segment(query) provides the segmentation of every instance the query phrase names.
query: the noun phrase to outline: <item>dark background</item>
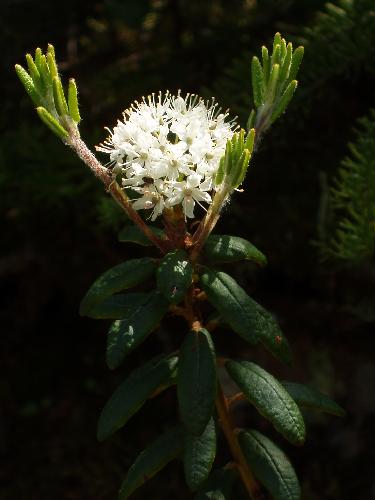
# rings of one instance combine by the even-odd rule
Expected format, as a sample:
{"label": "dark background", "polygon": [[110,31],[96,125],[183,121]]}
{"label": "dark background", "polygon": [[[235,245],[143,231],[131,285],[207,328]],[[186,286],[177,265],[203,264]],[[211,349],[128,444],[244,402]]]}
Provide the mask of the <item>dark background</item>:
{"label": "dark background", "polygon": [[[213,95],[244,122],[250,106],[250,57],[279,30],[296,45],[303,42],[306,48],[298,92],[286,116],[279,120],[265,138],[249,171],[243,193],[236,193],[222,218],[217,231],[247,237],[269,257],[269,268],[260,271],[247,264],[238,264],[230,271],[260,303],[269,308],[276,316],[294,348],[295,364],[285,369],[263,352],[253,352],[242,340],[224,331],[216,334],[219,353],[256,360],[281,378],[310,383],[335,398],[349,412],[344,420],[313,413],[306,414],[308,438],[304,447],[295,449],[285,443],[245,405],[235,410],[239,425],[254,425],[271,434],[290,455],[302,484],[304,500],[367,500],[375,498],[375,430],[374,293],[375,277],[373,261],[363,260],[354,265],[336,261],[321,262],[317,245],[321,228],[322,179],[330,181],[348,150],[356,120],[366,114],[375,101],[375,15],[371,1],[349,2],[351,16],[334,19],[328,26],[318,12],[325,8],[321,0],[147,1],[115,0],[48,2],[2,0],[0,13],[2,105],[0,147],[0,312],[2,342],[0,392],[1,402],[0,425],[0,498],[23,500],[114,500],[120,482],[136,454],[176,417],[173,390],[148,403],[121,431],[106,443],[96,442],[96,423],[102,405],[127,372],[161,350],[168,351],[176,338],[183,338],[183,325],[170,321],[138,350],[120,370],[109,372],[104,359],[107,322],[81,318],[77,312],[81,297],[99,273],[129,257],[147,254],[146,250],[118,243],[116,234],[121,225],[121,215],[83,164],[42,126],[15,75],[12,65],[24,62],[24,53],[54,43],[64,82],[74,75],[80,90],[83,137],[91,148],[106,136],[103,126],[112,127],[131,101],[149,92],[167,89]],[[191,498],[184,485],[181,465],[175,462],[133,496],[137,499]],[[217,460],[226,461],[225,446]]]}

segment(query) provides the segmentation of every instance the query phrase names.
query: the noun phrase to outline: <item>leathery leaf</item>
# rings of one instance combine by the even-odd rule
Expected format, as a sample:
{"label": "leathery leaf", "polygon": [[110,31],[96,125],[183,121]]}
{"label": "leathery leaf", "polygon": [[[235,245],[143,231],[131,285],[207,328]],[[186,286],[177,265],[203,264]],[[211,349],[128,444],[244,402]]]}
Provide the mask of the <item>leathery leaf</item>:
{"label": "leathery leaf", "polygon": [[98,319],[122,319],[128,316],[136,308],[143,304],[148,297],[148,293],[128,293],[124,294],[116,294],[107,298],[103,301],[92,307],[87,315],[91,318]]}
{"label": "leathery leaf", "polygon": [[282,450],[264,435],[255,430],[241,432],[238,437],[240,446],[246,459],[257,478],[269,492],[274,500],[300,500],[301,494],[299,483],[295,472],[289,460]]}
{"label": "leathery leaf", "polygon": [[230,500],[232,497],[232,491],[235,480],[237,478],[235,470],[232,468],[224,468],[220,469],[217,469],[213,471],[205,482],[201,487],[195,497],[195,500]]}
{"label": "leathery leaf", "polygon": [[188,259],[186,252],[182,250],[176,250],[169,253],[164,257],[159,265],[157,272],[157,285],[160,292],[164,295],[167,300],[173,304],[179,303],[184,297],[187,290],[192,282],[193,269],[191,264]]}
{"label": "leathery leaf", "polygon": [[345,410],[329,397],[315,389],[311,387],[301,384],[283,381],[282,384],[287,391],[299,406],[320,411],[340,417],[344,417],[346,413]]}
{"label": "leathery leaf", "polygon": [[131,313],[123,319],[117,320],[111,325],[107,338],[107,347],[106,358],[109,368],[113,369],[118,367],[126,356],[143,341],[154,329],[167,311],[168,305],[167,301],[157,292],[152,292],[146,295],[146,299],[137,306],[139,307],[134,307]]}
{"label": "leathery leaf", "polygon": [[246,294],[245,290],[237,284],[237,282],[226,273],[214,270],[206,270],[201,277],[201,284],[204,291],[206,292],[208,299],[219,312],[225,322],[229,324],[235,332],[251,344],[255,345],[260,341],[275,357],[287,363],[291,361],[292,355],[288,342],[272,315]]}
{"label": "leathery leaf", "polygon": [[235,361],[231,360],[226,363],[226,368],[229,374],[239,387],[246,397],[256,408],[260,414],[271,422],[277,431],[281,433],[287,440],[296,445],[301,445],[305,439],[305,428],[304,421],[298,406],[283,386],[270,374],[259,366],[254,363],[246,361]]}
{"label": "leathery leaf", "polygon": [[211,469],[216,453],[216,432],[214,419],[211,418],[203,432],[200,436],[194,436],[188,433],[185,435],[184,456],[183,454],[184,464],[184,469],[186,482],[190,489],[193,491],[197,490],[207,478],[210,473]]}
{"label": "leathery leaf", "polygon": [[254,262],[259,265],[264,266],[267,262],[265,255],[261,252],[251,243],[244,238],[227,235],[211,235],[208,238],[203,250],[205,256],[209,261],[216,262],[233,262],[241,260],[249,260]]}
{"label": "leathery leaf", "polygon": [[196,436],[200,436],[206,427],[213,413],[217,389],[216,366],[216,361],[214,347],[209,332],[203,328],[198,330],[191,330],[186,336],[180,351],[180,355],[178,365],[177,388],[177,392],[181,419],[187,431],[191,434]]}
{"label": "leathery leaf", "polygon": [[183,447],[183,432],[182,427],[178,426],[168,430],[160,436],[150,445],[146,449],[140,453],[128,471],[119,491],[119,500],[125,500],[139,487],[156,474],[166,465],[181,454]]}
{"label": "leathery leaf", "polygon": [[175,356],[162,357],[158,356],[134,371],[127,377],[115,391],[104,407],[101,413],[98,424],[98,440],[102,441],[110,436],[119,429],[124,426],[129,419],[139,410],[150,396],[161,388],[167,388],[169,382],[172,378],[177,365],[178,358]]}
{"label": "leathery leaf", "polygon": [[90,310],[99,303],[108,297],[116,293],[134,286],[146,280],[153,274],[156,267],[156,261],[150,258],[143,258],[139,259],[132,259],[115,266],[108,270],[99,277],[90,288],[83,299],[80,306],[80,315],[90,315]]}

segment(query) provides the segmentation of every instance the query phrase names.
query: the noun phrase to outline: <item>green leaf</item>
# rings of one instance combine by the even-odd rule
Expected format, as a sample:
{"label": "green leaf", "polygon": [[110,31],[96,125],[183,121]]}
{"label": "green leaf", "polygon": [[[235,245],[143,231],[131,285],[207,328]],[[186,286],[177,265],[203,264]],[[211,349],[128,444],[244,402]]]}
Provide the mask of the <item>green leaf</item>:
{"label": "green leaf", "polygon": [[160,292],[164,295],[167,300],[173,304],[179,303],[184,297],[192,282],[193,267],[189,261],[186,252],[182,250],[176,250],[165,255],[158,267],[157,274],[157,286]]}
{"label": "green leaf", "polygon": [[235,361],[231,360],[226,363],[226,368],[231,377],[236,383],[242,391],[247,399],[254,405],[260,414],[271,422],[277,431],[281,433],[285,438],[295,445],[299,445],[303,443],[305,439],[305,428],[304,421],[298,406],[283,386],[270,374],[259,366],[254,363],[246,361]]}
{"label": "green leaf", "polygon": [[235,470],[228,468],[224,468],[222,469],[218,469],[213,471],[210,475],[206,482],[204,483],[195,497],[195,500],[230,500],[234,482],[236,478]]}
{"label": "green leaf", "polygon": [[111,370],[118,367],[129,353],[144,341],[149,334],[154,330],[168,309],[168,302],[157,292],[148,293],[144,302],[133,308],[130,314],[124,319],[115,321],[110,328],[107,338],[107,347],[106,356],[107,364]]}
{"label": "green leaf", "polygon": [[291,81],[295,79],[297,75],[299,68],[303,58],[304,52],[304,48],[303,46],[299,46],[293,53],[291,65],[289,75],[289,81]]}
{"label": "green leaf", "polygon": [[214,347],[212,340],[208,331],[203,328],[197,331],[191,330],[186,336],[180,351],[180,356],[178,365],[177,392],[181,419],[189,433],[198,436],[202,434],[208,423],[213,413],[215,402],[217,388],[216,365],[216,360]]}
{"label": "green leaf", "polygon": [[250,151],[246,149],[244,149],[236,165],[236,170],[233,171],[237,173],[232,177],[231,186],[234,190],[235,189],[242,183],[246,175],[251,155]]}
{"label": "green leaf", "polygon": [[256,118],[256,113],[254,109],[253,108],[249,115],[246,126],[246,129],[248,132],[254,127]]}
{"label": "green leaf", "polygon": [[48,67],[52,77],[53,78],[58,76],[58,70],[55,57],[55,51],[53,45],[49,44],[48,43],[47,55],[47,59]]}
{"label": "green leaf", "polygon": [[68,115],[68,108],[64,93],[64,92],[61,81],[59,77],[54,77],[53,80],[53,90],[54,100],[56,108],[57,111],[60,116],[67,115]]}
{"label": "green leaf", "polygon": [[245,141],[244,144],[245,149],[246,149],[252,154],[254,146],[255,139],[255,135],[256,133],[255,128],[251,128],[248,133]]}
{"label": "green leaf", "polygon": [[255,326],[256,322],[256,318],[254,314],[254,308],[251,300],[243,289],[229,276],[225,273],[213,270],[206,270],[201,277],[201,284],[203,289],[207,295],[208,299],[219,312],[223,318],[233,329],[238,334],[247,341],[254,345],[258,343],[258,338]]}
{"label": "green leaf", "polygon": [[142,486],[145,482],[156,474],[166,465],[181,454],[183,447],[183,432],[181,427],[174,427],[163,434],[159,437],[140,454],[128,471],[124,481],[121,486],[119,493],[119,500],[126,500],[138,487]]}
{"label": "green leaf", "polygon": [[192,491],[196,491],[207,478],[210,473],[216,454],[216,432],[214,419],[211,418],[203,432],[200,436],[194,436],[190,434],[185,434],[184,457],[184,468],[186,483]]}
{"label": "green leaf", "polygon": [[97,304],[91,309],[87,315],[91,318],[96,319],[122,319],[130,315],[134,309],[143,304],[148,297],[148,293],[128,293],[126,294],[118,294],[108,297],[101,302]]}
{"label": "green leaf", "polygon": [[92,308],[108,297],[118,292],[135,286],[151,277],[156,268],[156,261],[150,258],[142,258],[129,260],[113,267],[99,277],[90,288],[80,304],[80,315],[89,315]]}
{"label": "green leaf", "polygon": [[219,167],[216,173],[214,178],[215,182],[216,185],[220,185],[223,181],[224,180],[225,168],[225,153],[224,156],[222,156],[219,163]]}
{"label": "green leaf", "polygon": [[263,71],[262,67],[258,58],[255,55],[252,60],[251,72],[252,74],[252,83],[254,104],[256,108],[260,107],[264,101],[264,95],[265,87]]}
{"label": "green leaf", "polygon": [[[270,64],[272,69],[273,65],[280,64],[281,60],[281,45],[277,44],[275,47],[272,54]],[[272,70],[271,71],[272,73]]]}
{"label": "green leaf", "polygon": [[39,65],[37,64],[37,60],[35,59],[38,69],[45,86],[48,88],[48,87],[52,87],[53,82],[52,81],[52,77],[50,71],[48,67],[46,56],[42,53],[39,59]]}
{"label": "green leaf", "polygon": [[280,360],[286,363],[290,363],[292,356],[289,344],[272,315],[255,301],[247,295],[245,291],[237,284],[235,280],[225,273],[213,270],[207,270],[201,277],[201,284],[203,289],[206,293],[209,300],[219,312],[225,322],[229,324],[235,332],[247,341],[254,345],[261,341],[266,348],[276,357]]}
{"label": "green leaf", "polygon": [[251,431],[241,432],[238,437],[240,446],[249,465],[257,478],[265,487],[272,496],[274,500],[301,500],[301,492],[297,476],[289,460],[282,450],[266,437],[256,430]]}
{"label": "green leaf", "polygon": [[30,54],[26,54],[26,60],[28,67],[30,75],[32,78],[35,88],[37,91],[39,95],[43,95],[45,91],[45,88],[40,75],[38,68],[37,68],[31,55]]}
{"label": "green leaf", "polygon": [[[130,242],[138,244],[144,246],[152,246],[153,244],[141,230],[138,226],[134,225],[130,225],[123,228],[118,235],[118,240],[121,242]],[[159,238],[163,238],[165,232],[161,229],[153,226],[149,226],[149,228],[153,233],[153,234]]]}
{"label": "green leaf", "polygon": [[241,260],[250,260],[262,266],[267,265],[267,260],[264,254],[257,249],[253,244],[243,238],[226,235],[215,235],[211,234],[207,240],[203,250],[205,256],[209,261],[222,263],[225,262],[235,262]]}
{"label": "green leaf", "polygon": [[270,62],[269,59],[269,55],[267,47],[264,46],[263,45],[261,50],[262,52],[262,58],[263,74],[265,83],[266,85],[268,80],[269,74],[269,66]]}
{"label": "green leaf", "polygon": [[293,356],[290,345],[272,314],[251,298],[255,312],[257,326],[256,326],[259,338],[260,341],[267,350],[274,356],[281,361],[287,364],[291,364]]}
{"label": "green leaf", "polygon": [[38,46],[35,51],[35,55],[34,60],[37,67],[40,72],[41,62],[42,52],[40,48]]}
{"label": "green leaf", "polygon": [[317,410],[340,417],[344,417],[346,415],[346,411],[334,401],[314,388],[301,384],[289,382],[282,382],[282,384],[287,391],[299,406]]}
{"label": "green leaf", "polygon": [[280,47],[282,43],[282,38],[280,33],[278,32],[274,35],[273,46],[273,54],[277,49],[278,44]]}
{"label": "green leaf", "polygon": [[275,121],[282,113],[284,113],[293,96],[298,84],[297,80],[294,80],[290,82],[282,95],[280,99],[276,104],[271,116],[271,123]]}
{"label": "green leaf", "polygon": [[43,107],[37,107],[36,110],[40,118],[50,129],[55,135],[61,139],[65,139],[69,134],[52,115]]}
{"label": "green leaf", "polygon": [[78,92],[76,84],[74,79],[70,77],[69,81],[68,92],[68,102],[69,114],[74,121],[78,124],[81,120],[80,112],[79,111],[78,96]]}
{"label": "green leaf", "polygon": [[38,94],[36,90],[32,79],[25,69],[20,65],[16,64],[15,68],[17,75],[25,89],[27,93],[30,97],[36,106],[39,106],[40,102],[40,99]]}
{"label": "green leaf", "polygon": [[272,103],[275,97],[277,87],[279,79],[280,65],[275,63],[272,67],[270,76],[267,88],[267,96],[266,98],[269,103]]}
{"label": "green leaf", "polygon": [[99,441],[103,441],[125,425],[128,421],[144,404],[149,397],[161,387],[166,388],[176,368],[178,359],[177,357],[164,356],[161,360],[159,355],[147,363],[130,374],[115,391],[104,407],[99,418],[97,435]]}
{"label": "green leaf", "polygon": [[288,78],[289,75],[292,58],[292,53],[293,49],[291,43],[288,43],[286,50],[286,54],[281,67],[280,74],[280,81],[283,86]]}

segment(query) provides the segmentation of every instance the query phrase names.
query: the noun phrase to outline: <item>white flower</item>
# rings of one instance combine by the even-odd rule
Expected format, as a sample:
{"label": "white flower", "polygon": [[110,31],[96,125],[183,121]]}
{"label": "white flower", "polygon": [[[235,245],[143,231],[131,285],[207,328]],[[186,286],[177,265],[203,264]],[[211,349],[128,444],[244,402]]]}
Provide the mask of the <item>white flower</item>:
{"label": "white flower", "polygon": [[201,182],[201,176],[195,173],[186,177],[186,181],[171,183],[172,188],[166,201],[166,206],[170,207],[181,203],[182,205],[185,216],[189,218],[194,218],[194,212],[195,202],[201,205],[201,202],[210,203],[211,201],[211,197],[207,191],[211,189],[211,179],[207,179],[203,182]]}
{"label": "white flower", "polygon": [[162,213],[164,206],[164,199],[153,184],[147,184],[143,187],[134,187],[133,189],[139,192],[142,196],[133,202],[133,207],[135,210],[144,209],[149,209],[153,208],[151,219],[153,221]]}
{"label": "white flower", "polygon": [[152,209],[152,220],[162,214],[163,210],[181,204],[185,217],[193,218],[195,204],[210,204],[212,200],[211,195],[215,188],[213,177],[219,166],[220,159],[224,153],[227,140],[232,137],[235,126],[233,122],[225,121],[228,115],[221,113],[216,103],[204,101],[196,95],[189,94],[184,98],[179,94],[175,96],[168,93],[150,96],[139,103],[135,102],[123,115],[124,120],[118,122],[110,136],[96,149],[110,155],[110,163],[122,172],[122,184],[125,189],[131,189],[141,196],[133,202],[133,209]]}

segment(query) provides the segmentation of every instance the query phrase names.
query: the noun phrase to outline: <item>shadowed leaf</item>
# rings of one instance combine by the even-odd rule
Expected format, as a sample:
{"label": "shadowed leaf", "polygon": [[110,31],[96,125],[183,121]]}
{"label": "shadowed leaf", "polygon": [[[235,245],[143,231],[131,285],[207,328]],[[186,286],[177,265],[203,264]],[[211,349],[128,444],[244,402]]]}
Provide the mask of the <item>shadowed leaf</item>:
{"label": "shadowed leaf", "polygon": [[239,433],[239,441],[241,448],[248,463],[258,480],[262,483],[272,496],[273,500],[301,500],[301,493],[299,483],[293,467],[283,451],[265,436],[254,430]]}
{"label": "shadowed leaf", "polygon": [[214,348],[209,332],[203,328],[197,331],[190,331],[186,336],[180,351],[180,356],[178,366],[177,390],[180,413],[182,421],[188,432],[196,436],[200,436],[206,427],[212,415],[214,408],[217,387],[216,370],[216,361]]}
{"label": "shadowed leaf", "polygon": [[302,444],[305,439],[305,427],[303,418],[297,405],[283,386],[270,374],[259,366],[254,363],[246,361],[233,361],[231,360],[226,363],[226,368],[229,374],[239,387],[247,398],[256,408],[260,414],[271,422],[277,431],[293,444],[298,445]]}
{"label": "shadowed leaf", "polygon": [[101,413],[98,424],[98,440],[102,441],[110,436],[124,425],[143,405],[150,396],[161,387],[166,388],[170,380],[173,376],[177,363],[178,357],[168,357],[161,358],[158,357],[150,361],[130,374],[120,386],[115,391],[104,407]]}

